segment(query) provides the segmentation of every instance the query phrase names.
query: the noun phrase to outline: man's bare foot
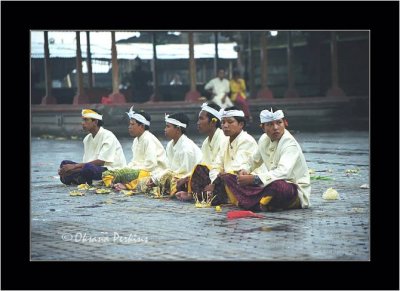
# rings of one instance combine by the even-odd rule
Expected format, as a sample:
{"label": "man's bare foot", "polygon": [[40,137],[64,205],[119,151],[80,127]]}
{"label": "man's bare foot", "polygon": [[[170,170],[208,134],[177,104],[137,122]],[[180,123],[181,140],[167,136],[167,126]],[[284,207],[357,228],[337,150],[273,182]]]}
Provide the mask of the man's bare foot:
{"label": "man's bare foot", "polygon": [[187,193],[189,192],[182,191],[180,191],[175,194],[176,198],[182,201],[189,201],[193,199],[193,198],[192,194]]}
{"label": "man's bare foot", "polygon": [[121,183],[118,183],[113,186],[117,191],[124,190],[126,189],[126,186],[125,185]]}

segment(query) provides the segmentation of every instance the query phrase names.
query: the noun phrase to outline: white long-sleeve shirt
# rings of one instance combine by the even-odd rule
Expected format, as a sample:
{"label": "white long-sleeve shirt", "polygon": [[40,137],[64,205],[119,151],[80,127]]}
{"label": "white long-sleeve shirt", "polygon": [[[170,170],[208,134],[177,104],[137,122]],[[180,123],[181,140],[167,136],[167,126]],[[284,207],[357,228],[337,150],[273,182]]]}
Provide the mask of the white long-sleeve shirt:
{"label": "white long-sleeve shirt", "polygon": [[262,164],[264,164],[268,170],[263,173],[259,173],[258,175],[265,186],[276,180],[284,180],[287,182],[296,184],[298,187],[298,192],[302,208],[308,208],[310,205],[310,192],[311,194],[310,178],[307,164],[301,148],[300,146],[293,136],[286,130],[279,141],[273,141],[264,133],[260,138],[258,144],[258,149],[251,159],[248,160],[247,166],[249,171],[260,166]]}
{"label": "white long-sleeve shirt", "polygon": [[101,126],[94,138],[90,132],[83,140],[84,148],[83,162],[86,163],[97,159],[105,161],[104,167],[110,170],[112,169],[121,168],[126,166],[126,161],[121,144],[116,137],[112,132],[102,127]]}
{"label": "white long-sleeve shirt", "polygon": [[211,90],[214,95],[212,101],[217,104],[222,108],[225,108],[233,106],[233,104],[230,99],[228,95],[226,98],[225,102],[223,104],[222,101],[223,97],[230,92],[230,85],[228,80],[224,78],[224,79],[221,80],[218,76],[208,82],[205,86],[205,90]]}
{"label": "white long-sleeve shirt", "polygon": [[211,141],[210,141],[208,136],[203,142],[201,149],[203,155],[201,163],[204,164],[211,166],[214,163],[216,158],[224,143],[228,141],[229,137],[225,136],[225,135],[221,129],[217,128],[213,136]]}
{"label": "white long-sleeve shirt", "polygon": [[224,144],[215,161],[212,165],[209,175],[211,183],[215,180],[220,172],[235,172],[243,169],[243,164],[248,162],[248,160],[252,155],[256,153],[257,149],[257,143],[255,139],[250,135],[246,132],[242,130],[242,131],[230,144],[229,140]]}
{"label": "white long-sleeve shirt", "polygon": [[140,137],[135,137],[132,144],[132,160],[128,163],[127,167],[132,169],[145,170],[151,172],[155,170],[162,170],[166,169],[167,165],[166,152],[160,141],[153,134],[146,129]]}
{"label": "white long-sleeve shirt", "polygon": [[230,92],[230,88],[229,81],[226,79],[225,78],[221,80],[219,77],[216,77],[208,82],[205,86],[205,90],[212,90],[213,94],[218,95],[223,94],[227,94]]}
{"label": "white long-sleeve shirt", "polygon": [[187,176],[191,174],[194,167],[201,161],[202,157],[202,153],[199,147],[190,139],[184,134],[178,139],[175,145],[173,140],[169,141],[166,147],[167,163],[167,169],[164,171],[157,171],[157,173],[153,173],[152,176],[153,181],[157,184],[161,177],[168,171],[172,171],[175,176],[182,178]]}

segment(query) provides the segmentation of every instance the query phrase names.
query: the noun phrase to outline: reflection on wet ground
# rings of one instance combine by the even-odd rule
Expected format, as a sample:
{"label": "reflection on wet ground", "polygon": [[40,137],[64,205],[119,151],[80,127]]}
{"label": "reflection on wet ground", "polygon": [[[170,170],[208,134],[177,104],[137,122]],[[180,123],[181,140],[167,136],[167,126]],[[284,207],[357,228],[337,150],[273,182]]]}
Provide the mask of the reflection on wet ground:
{"label": "reflection on wet ground", "polygon": [[[367,132],[305,133],[298,132],[294,134],[304,151],[309,168],[319,175],[331,178],[330,180],[312,180],[311,208],[305,209],[262,213],[264,218],[253,218],[227,219],[227,212],[238,209],[231,205],[222,205],[222,211],[218,212],[213,208],[197,209],[190,203],[184,203],[171,199],[151,199],[141,194],[127,197],[120,193],[100,195],[89,192],[84,196],[72,197],[68,193],[75,187],[62,185],[57,174],[58,164],[64,159],[81,161],[83,153],[82,140],[47,140],[32,138],[31,149],[31,252],[33,260],[256,260],[369,260],[370,208],[369,201],[370,189],[360,187],[369,183],[369,137]],[[322,195],[330,186],[340,193],[340,200],[328,201],[322,199]],[[127,161],[131,159],[132,138],[120,139]],[[92,238],[101,237],[102,241],[95,244],[87,241],[67,238],[83,237],[83,233]],[[197,137],[193,140],[200,146],[205,137]],[[115,237],[126,238],[126,242],[114,241]],[[165,147],[167,141],[161,140]],[[356,172],[347,171],[356,168]]]}

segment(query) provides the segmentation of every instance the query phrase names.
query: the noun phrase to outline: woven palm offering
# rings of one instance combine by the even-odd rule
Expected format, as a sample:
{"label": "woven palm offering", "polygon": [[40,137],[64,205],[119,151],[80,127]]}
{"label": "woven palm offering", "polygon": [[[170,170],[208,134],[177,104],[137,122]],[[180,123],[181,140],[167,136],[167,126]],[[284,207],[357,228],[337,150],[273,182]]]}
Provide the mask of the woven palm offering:
{"label": "woven palm offering", "polygon": [[214,199],[216,196],[211,193],[212,192],[207,191],[205,195],[203,194],[205,193],[201,192],[201,201],[199,198],[200,194],[199,196],[197,193],[192,194],[195,202],[195,207],[198,208],[208,208],[212,207],[211,204]]}
{"label": "woven palm offering", "polygon": [[174,184],[176,189],[176,180],[174,183],[174,172],[170,170],[168,170],[164,172],[160,178],[159,183],[159,190],[157,190],[157,194],[153,192],[152,194],[156,197],[162,198],[165,197],[169,197]]}

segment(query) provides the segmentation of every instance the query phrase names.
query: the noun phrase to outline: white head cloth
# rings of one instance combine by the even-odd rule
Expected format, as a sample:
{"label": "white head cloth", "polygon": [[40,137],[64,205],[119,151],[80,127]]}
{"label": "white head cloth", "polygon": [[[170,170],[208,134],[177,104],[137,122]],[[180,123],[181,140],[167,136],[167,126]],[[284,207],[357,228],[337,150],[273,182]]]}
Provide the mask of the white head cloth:
{"label": "white head cloth", "polygon": [[90,109],[83,109],[82,112],[82,117],[87,118],[94,118],[92,119],[102,120],[102,115],[101,115],[94,111]]}
{"label": "white head cloth", "polygon": [[244,117],[245,115],[243,111],[241,110],[231,110],[225,111],[225,109],[222,113],[222,114],[221,118],[228,117]]}
{"label": "white head cloth", "polygon": [[146,120],[144,116],[140,114],[134,112],[133,110],[133,106],[132,106],[129,111],[130,112],[126,112],[130,119],[134,119],[148,126],[150,126],[150,121]]}
{"label": "white head cloth", "polygon": [[187,127],[187,125],[175,119],[171,118],[169,118],[169,115],[165,114],[165,122],[168,123],[172,124],[185,128]]}
{"label": "white head cloth", "polygon": [[284,114],[282,110],[278,110],[274,112],[273,111],[271,107],[271,111],[265,110],[261,111],[260,114],[260,122],[263,123],[269,122],[281,119],[284,117]]}
{"label": "white head cloth", "polygon": [[203,111],[206,111],[213,115],[220,120],[221,120],[221,117],[223,110],[218,111],[215,109],[211,107],[209,107],[207,103],[203,103],[201,107],[202,112]]}

